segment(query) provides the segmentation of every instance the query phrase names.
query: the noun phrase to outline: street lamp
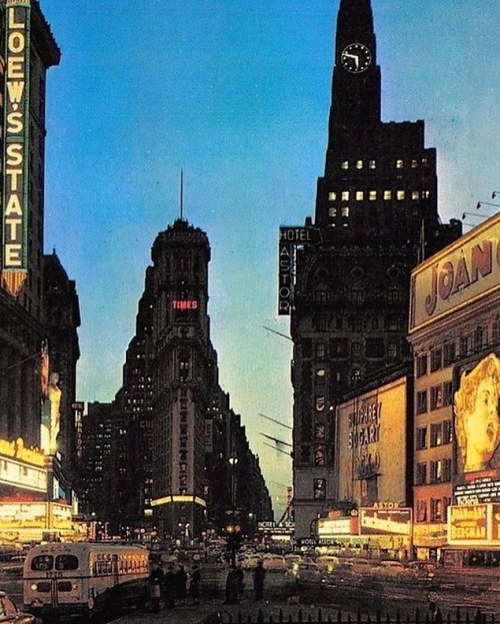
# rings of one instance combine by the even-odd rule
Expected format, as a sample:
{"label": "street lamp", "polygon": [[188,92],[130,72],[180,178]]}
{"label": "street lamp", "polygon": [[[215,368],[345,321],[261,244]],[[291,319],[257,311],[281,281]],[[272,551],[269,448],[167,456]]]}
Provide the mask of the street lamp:
{"label": "street lamp", "polygon": [[236,551],[238,547],[238,541],[240,537],[236,520],[236,475],[235,473],[238,460],[235,450],[233,449],[229,457],[230,471],[230,491],[231,513],[231,524],[228,528],[229,535],[228,542],[230,549],[230,554],[231,556],[230,563],[231,567],[236,565]]}

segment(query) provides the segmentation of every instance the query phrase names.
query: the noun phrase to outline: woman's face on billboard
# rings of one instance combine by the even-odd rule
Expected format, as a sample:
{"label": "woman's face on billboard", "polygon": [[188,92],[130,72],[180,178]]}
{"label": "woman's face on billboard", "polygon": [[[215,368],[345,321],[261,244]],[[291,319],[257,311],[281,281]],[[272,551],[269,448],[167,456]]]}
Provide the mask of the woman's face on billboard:
{"label": "woman's face on billboard", "polygon": [[499,421],[498,406],[499,395],[494,381],[491,377],[482,380],[478,385],[476,399],[474,409],[466,418],[467,462],[469,469],[490,460],[498,444],[498,438],[500,425]]}

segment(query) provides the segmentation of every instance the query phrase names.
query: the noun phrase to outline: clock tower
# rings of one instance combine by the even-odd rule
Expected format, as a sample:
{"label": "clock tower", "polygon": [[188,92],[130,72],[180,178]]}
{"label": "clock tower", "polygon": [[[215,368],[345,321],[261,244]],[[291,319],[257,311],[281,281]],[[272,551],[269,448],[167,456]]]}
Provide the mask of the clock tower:
{"label": "clock tower", "polygon": [[[422,257],[426,257],[461,235],[461,223],[441,224],[437,209],[436,149],[424,146],[424,121],[385,122],[381,121],[381,71],[378,64],[371,0],[340,0],[338,15],[328,134],[324,174],[318,179],[314,218],[306,218],[303,237],[297,244],[280,243],[280,292],[289,297],[278,313],[291,315],[291,336],[294,344],[292,374],[294,396],[293,419],[293,456],[294,506],[296,538],[310,537],[317,519],[332,509],[348,510],[348,501],[338,501],[338,472],[344,468],[336,464],[336,449],[345,442],[336,439],[335,410],[348,394],[393,367],[403,367],[410,362],[407,339],[410,273]],[[378,475],[371,475],[367,489],[376,501]]]}

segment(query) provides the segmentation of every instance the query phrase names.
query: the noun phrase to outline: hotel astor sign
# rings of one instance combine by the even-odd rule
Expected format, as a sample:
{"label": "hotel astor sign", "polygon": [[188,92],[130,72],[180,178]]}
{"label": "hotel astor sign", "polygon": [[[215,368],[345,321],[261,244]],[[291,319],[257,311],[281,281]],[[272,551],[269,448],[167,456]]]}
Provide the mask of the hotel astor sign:
{"label": "hotel astor sign", "polygon": [[500,215],[496,215],[427,260],[411,272],[410,333],[487,294],[500,288]]}

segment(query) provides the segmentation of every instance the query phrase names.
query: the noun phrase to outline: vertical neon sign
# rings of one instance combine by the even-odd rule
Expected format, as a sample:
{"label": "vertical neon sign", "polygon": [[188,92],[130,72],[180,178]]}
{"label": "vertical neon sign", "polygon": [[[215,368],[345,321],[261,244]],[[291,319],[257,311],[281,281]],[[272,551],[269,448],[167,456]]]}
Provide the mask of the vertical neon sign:
{"label": "vertical neon sign", "polygon": [[2,147],[2,183],[2,247],[1,264],[2,282],[12,296],[17,297],[25,281],[28,267],[29,163],[29,80],[30,58],[30,20],[31,0],[6,0],[5,6],[4,57],[5,64],[4,75],[4,137]]}

